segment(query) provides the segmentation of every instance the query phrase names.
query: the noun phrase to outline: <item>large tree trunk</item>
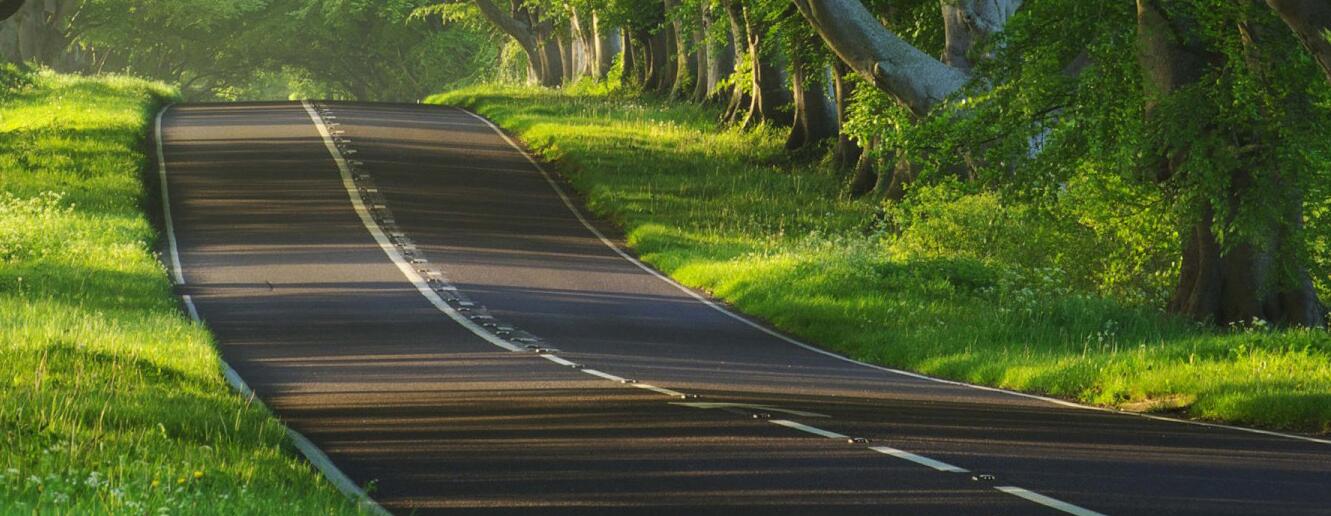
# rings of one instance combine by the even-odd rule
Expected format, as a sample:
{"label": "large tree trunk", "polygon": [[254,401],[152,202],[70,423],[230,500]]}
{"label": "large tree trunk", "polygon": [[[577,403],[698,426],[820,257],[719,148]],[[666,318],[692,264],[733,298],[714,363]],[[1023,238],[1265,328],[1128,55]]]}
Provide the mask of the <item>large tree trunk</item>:
{"label": "large tree trunk", "polygon": [[1288,26],[1292,29],[1303,45],[1313,56],[1324,72],[1328,81],[1331,81],[1331,1],[1325,0],[1265,0],[1276,11]]}
{"label": "large tree trunk", "polygon": [[[1183,253],[1179,279],[1168,306],[1170,311],[1198,320],[1224,325],[1262,320],[1284,325],[1325,326],[1325,311],[1317,297],[1292,236],[1302,225],[1302,193],[1271,164],[1272,157],[1256,157],[1249,163],[1234,165],[1223,198],[1218,200],[1225,208],[1226,220],[1217,220],[1213,202],[1204,198],[1192,207],[1190,220],[1184,220]],[[1171,19],[1155,0],[1138,0],[1138,55],[1145,80],[1148,118],[1159,118],[1155,110],[1165,98],[1203,79],[1208,71],[1225,65],[1225,56],[1211,52],[1191,36],[1189,20]],[[1232,226],[1246,198],[1258,192],[1278,192],[1278,199],[1266,199],[1280,207],[1262,214],[1249,214],[1255,220],[1245,220],[1245,224],[1264,228],[1243,239],[1233,234],[1222,240],[1214,228]],[[1186,141],[1165,142],[1156,161],[1156,177],[1164,182],[1180,174],[1185,155],[1206,150],[1192,148]],[[1212,124],[1210,131],[1224,131],[1223,124]],[[1261,144],[1253,140],[1235,145]]]}

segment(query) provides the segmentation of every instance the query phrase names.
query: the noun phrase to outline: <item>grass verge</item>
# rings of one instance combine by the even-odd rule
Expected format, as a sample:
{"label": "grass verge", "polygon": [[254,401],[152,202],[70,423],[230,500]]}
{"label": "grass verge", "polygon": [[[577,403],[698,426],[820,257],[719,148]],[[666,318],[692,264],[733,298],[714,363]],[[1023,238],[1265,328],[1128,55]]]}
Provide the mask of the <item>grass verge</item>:
{"label": "grass verge", "polygon": [[151,252],[155,233],[144,212],[145,192],[141,172],[147,163],[143,150],[155,108],[173,93],[164,86],[125,78],[78,78],[45,73],[32,75],[0,67],[0,217],[0,513],[354,514],[354,506],[297,455],[279,422],[260,406],[233,394],[220,373],[220,363],[206,330],[183,317],[164,270]]}
{"label": "grass verge", "polygon": [[[768,129],[746,132],[718,128],[710,108],[633,97],[486,85],[433,96],[427,102],[463,106],[481,113],[517,135],[558,169],[584,195],[591,210],[619,224],[642,259],[687,285],[700,288],[788,332],[854,358],[958,380],[1056,396],[1090,404],[1309,433],[1331,433],[1331,337],[1323,330],[1271,330],[1260,326],[1221,332],[1170,318],[1148,309],[1077,291],[1055,270],[1008,268],[961,255],[901,253],[900,237],[880,229],[880,205],[846,199],[840,192],[842,180],[811,165],[793,164],[781,148],[782,135]],[[948,205],[948,211],[913,230],[936,232],[923,240],[949,238],[948,213],[1000,210],[994,199],[976,195]]]}

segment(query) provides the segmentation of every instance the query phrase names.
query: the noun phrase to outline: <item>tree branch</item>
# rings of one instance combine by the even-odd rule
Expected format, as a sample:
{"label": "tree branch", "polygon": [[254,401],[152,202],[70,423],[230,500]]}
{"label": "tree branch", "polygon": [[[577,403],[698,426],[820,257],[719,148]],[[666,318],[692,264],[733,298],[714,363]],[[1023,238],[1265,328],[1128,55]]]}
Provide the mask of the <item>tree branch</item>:
{"label": "tree branch", "polygon": [[969,79],[968,73],[944,63],[909,44],[881,25],[859,0],[793,0],[800,11],[832,50],[853,69],[906,107],[917,116],[923,116],[948,96],[960,90]]}

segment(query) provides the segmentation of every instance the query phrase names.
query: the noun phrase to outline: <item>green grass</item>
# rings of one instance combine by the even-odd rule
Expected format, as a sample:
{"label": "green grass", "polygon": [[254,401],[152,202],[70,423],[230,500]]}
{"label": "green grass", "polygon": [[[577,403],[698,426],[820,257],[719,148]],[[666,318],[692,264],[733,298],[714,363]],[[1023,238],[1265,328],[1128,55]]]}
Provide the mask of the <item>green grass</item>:
{"label": "green grass", "polygon": [[208,331],[183,317],[165,272],[152,253],[155,232],[145,213],[144,146],[155,108],[173,93],[163,86],[125,78],[77,78],[45,73],[29,76],[0,68],[0,153],[0,513],[132,514],[257,513],[273,514],[354,513],[354,507],[297,455],[278,421],[260,406],[233,393],[224,381]]}
{"label": "green grass", "polygon": [[[1331,433],[1331,339],[1325,331],[1252,328],[1229,331],[1212,330],[1162,315],[1153,309],[1129,305],[1073,289],[1058,269],[1002,267],[963,253],[910,253],[911,243],[947,235],[898,236],[878,228],[878,204],[847,200],[840,190],[844,180],[813,165],[792,164],[781,148],[782,135],[772,130],[745,132],[718,128],[712,109],[632,97],[485,85],[434,96],[428,102],[464,106],[486,115],[522,138],[569,179],[594,212],[619,224],[642,259],[687,285],[700,288],[788,332],[854,358],[958,380],[1056,396],[1092,404],[1309,433]],[[977,197],[963,203],[983,215],[994,200]],[[933,219],[916,231],[946,231],[946,217]],[[995,236],[1020,251],[1022,235]]]}

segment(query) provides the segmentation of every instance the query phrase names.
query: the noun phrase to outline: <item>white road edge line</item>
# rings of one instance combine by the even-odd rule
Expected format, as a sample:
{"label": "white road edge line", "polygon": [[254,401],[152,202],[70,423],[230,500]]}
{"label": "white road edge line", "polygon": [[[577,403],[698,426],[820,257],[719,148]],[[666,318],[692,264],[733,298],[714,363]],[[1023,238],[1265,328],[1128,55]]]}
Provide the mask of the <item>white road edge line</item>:
{"label": "white road edge line", "polygon": [[1012,486],[996,486],[995,489],[1053,509],[1077,516],[1107,516],[1102,513],[1090,510],[1018,487]]}
{"label": "white road edge line", "polygon": [[396,248],[375,221],[361,199],[351,173],[350,165],[339,150],[322,118],[309,101],[302,101],[302,105],[321,136],[327,149],[337,166],[345,189],[353,207],[362,223],[382,250],[416,289],[423,296],[438,310],[477,336],[498,347],[511,351],[524,351],[523,349],[496,336],[487,331],[450,306],[430,287],[428,283]]}
{"label": "white road edge line", "polygon": [[845,435],[796,422],[789,420],[770,420],[771,423],[812,434],[828,438],[837,439],[848,439],[849,437]]}
{"label": "white road edge line", "polygon": [[881,453],[902,459],[935,469],[943,472],[964,473],[968,472],[968,470],[926,457],[887,446],[872,446],[868,449]]}
{"label": "white road edge line", "polygon": [[[302,434],[281,423],[296,447],[323,476],[362,510],[371,514],[386,516],[392,515],[335,465],[327,455]],[[155,133],[161,200],[172,268],[172,276],[178,285],[185,285],[171,213],[163,139],[163,117],[175,104],[168,104],[159,111],[155,120]],[[262,402],[240,376],[219,354],[218,360],[223,369],[223,376],[234,390],[249,400],[264,406]],[[180,295],[191,319],[197,323],[203,322],[190,295]]]}
{"label": "white road edge line", "polygon": [[621,257],[639,268],[725,315],[771,336],[807,350],[861,366],[927,381],[1005,394],[1042,401],[1066,407],[1114,414],[1143,417],[1149,419],[1272,436],[1323,444],[1331,444],[1331,439],[1323,439],[1307,436],[1215,423],[1128,412],[1101,407],[1085,405],[1049,397],[937,378],[921,374],[868,363],[815,347],[775,331],[735,313],[721,306],[636,259],[611,241],[587,219],[549,172],[528,152],[491,121],[469,110],[458,107],[452,107],[473,117],[488,126],[536,168],[574,216],[605,245]]}

